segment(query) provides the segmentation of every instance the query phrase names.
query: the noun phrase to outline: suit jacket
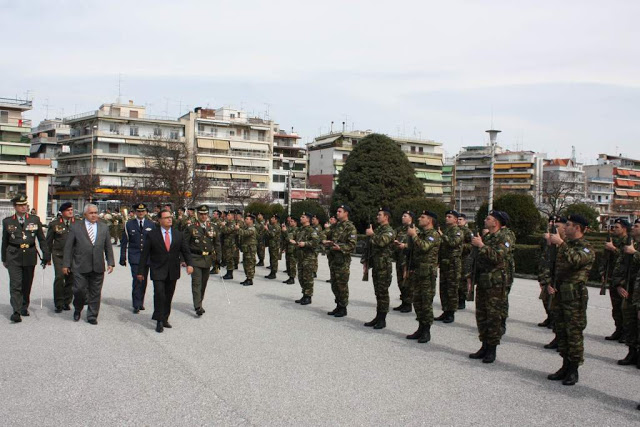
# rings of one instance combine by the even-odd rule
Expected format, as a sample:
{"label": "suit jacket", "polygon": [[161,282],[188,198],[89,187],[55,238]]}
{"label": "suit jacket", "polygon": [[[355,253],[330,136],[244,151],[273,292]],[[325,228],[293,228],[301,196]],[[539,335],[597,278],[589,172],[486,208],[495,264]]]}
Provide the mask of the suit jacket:
{"label": "suit jacket", "polygon": [[172,228],[172,240],[169,251],[167,252],[160,226],[147,233],[147,238],[144,243],[143,251],[139,261],[138,274],[145,275],[148,267],[150,268],[150,274],[151,280],[178,280],[180,277],[180,267],[181,259],[185,261],[187,265],[192,266],[192,260],[190,251],[186,240],[177,228]]}
{"label": "suit jacket", "polygon": [[76,273],[87,273],[94,272],[101,273],[105,271],[105,257],[108,266],[115,266],[114,258],[108,225],[98,221],[97,224],[97,232],[95,238],[95,244],[92,244],[86,229],[84,217],[82,220],[75,221],[70,227],[70,232],[65,243],[63,263],[63,267],[69,268]]}
{"label": "suit jacket", "polygon": [[147,218],[143,219],[143,229],[140,231],[139,220],[136,218],[128,221],[125,225],[121,238],[120,261],[121,263],[126,261],[128,253],[129,264],[137,265],[140,261],[140,257],[144,246],[145,241],[149,232],[156,228],[155,223]]}
{"label": "suit jacket", "polygon": [[[2,262],[17,266],[32,266],[37,264],[38,256],[36,245],[37,239],[42,251],[42,257],[44,261],[50,260],[50,254],[45,241],[42,225],[38,216],[27,214],[25,216],[24,226],[21,225],[15,214],[2,219],[2,237],[1,256]],[[19,247],[24,244],[23,248]]]}

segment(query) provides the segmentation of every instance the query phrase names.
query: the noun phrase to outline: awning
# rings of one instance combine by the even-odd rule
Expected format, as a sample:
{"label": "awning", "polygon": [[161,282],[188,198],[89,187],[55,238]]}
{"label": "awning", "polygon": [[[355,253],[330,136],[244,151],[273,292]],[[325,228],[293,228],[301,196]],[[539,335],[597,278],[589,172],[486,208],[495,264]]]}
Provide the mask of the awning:
{"label": "awning", "polygon": [[226,173],[214,172],[213,175],[214,178],[219,179],[231,179],[231,175],[230,173]]}
{"label": "awning", "polygon": [[335,141],[341,137],[340,133],[339,135],[321,139],[316,139],[315,143],[318,144],[324,144],[331,143]]}
{"label": "awning", "polygon": [[230,144],[229,141],[224,140],[220,140],[216,139],[217,140],[213,140],[213,148],[217,150],[221,150],[228,151],[229,149]]}
{"label": "awning", "polygon": [[253,167],[257,167],[264,168],[268,169],[270,164],[270,160],[263,160],[253,159],[251,160],[251,164]]}
{"label": "awning", "polygon": [[412,156],[407,156],[408,160],[413,163],[425,164],[425,161],[426,159],[422,157]]}
{"label": "awning", "polygon": [[534,163],[513,163],[512,166],[512,168],[531,168],[533,164]]}
{"label": "awning", "polygon": [[198,138],[197,140],[197,144],[198,148],[209,149],[213,149],[214,147],[214,141],[212,140],[202,139]]}
{"label": "awning", "polygon": [[439,182],[443,181],[441,174],[433,172],[416,171],[415,173],[416,177],[432,181],[437,181]]}
{"label": "awning", "polygon": [[230,144],[231,149],[235,150],[250,151],[269,151],[269,144],[262,144],[249,142],[237,141],[231,141]]}
{"label": "awning", "polygon": [[0,145],[1,153],[1,154],[10,155],[29,156],[30,152],[30,145],[20,146],[4,145]]}
{"label": "awning", "polygon": [[241,159],[236,158],[232,159],[232,164],[235,166],[240,166],[251,167],[252,165],[252,160],[248,159]]}
{"label": "awning", "polygon": [[615,185],[623,187],[634,187],[634,185],[633,181],[621,179],[614,179]]}
{"label": "awning", "polygon": [[424,192],[427,194],[443,194],[443,191],[441,187],[437,186],[424,186]]}
{"label": "awning", "polygon": [[628,195],[626,190],[620,190],[616,189],[615,191],[615,195],[619,196],[623,196],[626,197]]}
{"label": "awning", "polygon": [[426,158],[425,161],[427,165],[434,166],[442,166],[443,164],[442,159],[438,159]]}
{"label": "awning", "polygon": [[124,143],[126,142],[125,139],[121,138],[100,137],[99,137],[97,140],[98,140],[98,142],[118,143]]}
{"label": "awning", "polygon": [[235,173],[231,175],[233,179],[250,180],[250,176],[245,174],[239,174]]}
{"label": "awning", "polygon": [[198,155],[197,158],[197,163],[201,164],[218,165],[227,165],[227,166],[231,165],[231,160],[230,158],[222,157],[216,157],[202,156]]}
{"label": "awning", "polygon": [[259,175],[251,175],[250,178],[251,181],[254,182],[260,183],[264,183],[268,182],[268,178],[267,176]]}
{"label": "awning", "polygon": [[533,176],[530,174],[498,174],[493,177],[496,179],[529,179]]}
{"label": "awning", "polygon": [[144,168],[145,166],[145,160],[142,158],[125,158],[125,167],[130,168]]}
{"label": "awning", "polygon": [[507,169],[507,170],[512,168],[512,164],[508,163],[506,164],[496,164],[494,165],[494,169]]}
{"label": "awning", "polygon": [[100,185],[102,186],[119,187],[122,185],[120,177],[108,176],[100,176]]}
{"label": "awning", "polygon": [[336,172],[340,172],[342,170],[343,166],[341,165],[337,165],[335,166]]}

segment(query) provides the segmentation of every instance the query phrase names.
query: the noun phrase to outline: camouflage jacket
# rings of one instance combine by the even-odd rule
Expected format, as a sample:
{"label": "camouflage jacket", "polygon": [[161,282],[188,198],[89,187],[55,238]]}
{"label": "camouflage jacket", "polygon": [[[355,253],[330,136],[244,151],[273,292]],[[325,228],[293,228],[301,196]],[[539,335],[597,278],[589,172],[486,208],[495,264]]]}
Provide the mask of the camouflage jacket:
{"label": "camouflage jacket", "polygon": [[451,226],[447,226],[442,233],[439,254],[440,263],[449,264],[449,262],[455,258],[461,258],[463,239],[462,230],[456,225]]}
{"label": "camouflage jacket", "polygon": [[506,255],[505,262],[506,260],[507,285],[512,285],[515,273],[515,266],[514,251],[516,240],[516,236],[510,228],[504,227],[500,231],[505,234],[506,241],[505,245],[509,249],[506,251]]}
{"label": "camouflage jacket", "polygon": [[479,288],[489,288],[498,286],[502,287],[506,286],[507,274],[505,270],[507,266],[507,254],[510,245],[508,241],[505,233],[499,230],[495,232],[486,234],[483,238],[484,246],[478,249],[476,263],[476,282]]}
{"label": "camouflage jacket", "polygon": [[[601,276],[607,276],[610,283],[612,278],[616,257],[619,252],[612,252],[605,249],[602,256],[600,265],[598,266],[598,270]],[[616,248],[621,249],[625,242],[625,240],[612,235],[611,237],[611,241]]]}
{"label": "camouflage jacket", "polygon": [[265,232],[266,239],[266,243],[269,247],[275,250],[279,250],[280,246],[281,234],[281,228],[279,224],[274,225],[268,224],[268,228]]}
{"label": "camouflage jacket", "polygon": [[252,250],[256,251],[257,245],[257,231],[255,225],[251,225],[237,230],[237,234],[240,240],[240,248],[242,252],[248,252]]}
{"label": "camouflage jacket", "polygon": [[434,229],[423,229],[417,228],[418,234],[410,240],[411,261],[410,271],[416,272],[423,277],[437,272],[439,250],[441,243],[441,235]]}
{"label": "camouflage jacket", "polygon": [[237,231],[235,228],[235,220],[230,220],[232,221],[224,222],[223,226],[221,222],[220,232],[222,237],[222,243],[223,247],[228,248],[234,248],[236,245],[236,241]]}
{"label": "camouflage jacket", "polygon": [[631,274],[630,276],[632,279],[633,286],[630,286],[628,290],[632,294],[630,298],[633,305],[640,309],[640,246],[640,242],[634,242],[634,247],[637,252],[633,256],[633,264]]}
{"label": "camouflage jacket", "polygon": [[[407,262],[407,256],[408,250],[404,250],[397,247],[393,248],[393,258],[395,262],[402,266]],[[409,238],[407,234],[407,231],[409,227],[408,225],[402,225],[396,229],[396,236],[395,240],[401,243],[407,244],[409,242]]]}
{"label": "camouflage jacket", "polygon": [[302,260],[315,257],[315,250],[319,244],[319,237],[317,231],[312,226],[308,225],[307,226],[303,226],[296,229],[294,235],[294,239],[297,243],[304,242],[305,246],[303,247],[295,246],[295,251],[296,257],[300,260]]}
{"label": "camouflage jacket", "polygon": [[[627,288],[627,263],[629,260],[629,267],[632,267],[632,255],[628,255],[624,253],[624,247],[629,243],[626,237],[625,239],[620,239],[620,244],[619,251],[615,254],[613,271],[611,277],[611,287],[623,287]],[[615,290],[612,291],[616,292]]]}
{"label": "camouflage jacket", "polygon": [[339,246],[340,250],[335,250],[331,249],[332,256],[335,263],[340,264],[345,264],[349,265],[351,260],[351,255],[356,246],[357,231],[352,221],[346,220],[337,223],[335,227],[331,232],[331,240]]}
{"label": "camouflage jacket", "polygon": [[290,243],[290,240],[295,240],[296,232],[297,234],[298,227],[292,227],[290,226],[286,228],[286,232],[282,232],[284,243],[283,249],[289,254],[295,254],[296,246]]}
{"label": "camouflage jacket", "polygon": [[395,232],[390,225],[384,225],[376,228],[373,236],[370,237],[371,250],[370,257],[373,261],[372,267],[381,265],[385,263],[392,263],[393,247],[393,242],[396,236]]}
{"label": "camouflage jacket", "polygon": [[574,289],[577,285],[586,284],[589,273],[595,260],[595,254],[590,244],[583,238],[579,239],[569,240],[559,245],[556,263],[556,286],[560,294],[562,301],[571,301],[574,297]]}
{"label": "camouflage jacket", "polygon": [[472,248],[471,242],[472,236],[472,232],[470,228],[466,225],[459,227],[462,233],[463,238],[462,251],[461,255],[463,259],[467,257],[471,254]]}

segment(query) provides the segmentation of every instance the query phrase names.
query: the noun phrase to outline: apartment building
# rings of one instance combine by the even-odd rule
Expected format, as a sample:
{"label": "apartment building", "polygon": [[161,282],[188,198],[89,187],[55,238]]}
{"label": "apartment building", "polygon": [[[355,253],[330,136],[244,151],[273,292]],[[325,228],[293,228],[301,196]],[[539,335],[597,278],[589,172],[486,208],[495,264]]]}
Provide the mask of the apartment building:
{"label": "apartment building", "polygon": [[[40,122],[37,127],[33,128],[30,133],[31,139],[30,156],[36,158],[56,159],[60,153],[62,148],[61,140],[69,138],[70,134],[70,126],[64,123],[64,120],[60,118],[46,119]],[[56,168],[56,162],[54,161],[53,167]]]}
{"label": "apartment building", "polygon": [[550,211],[557,211],[560,205],[566,206],[573,203],[587,202],[585,173],[583,169],[583,165],[577,162],[574,155],[572,158],[566,158],[548,159],[544,160],[543,172],[542,195],[541,200],[542,204],[551,208],[551,204],[555,204],[556,209]]}

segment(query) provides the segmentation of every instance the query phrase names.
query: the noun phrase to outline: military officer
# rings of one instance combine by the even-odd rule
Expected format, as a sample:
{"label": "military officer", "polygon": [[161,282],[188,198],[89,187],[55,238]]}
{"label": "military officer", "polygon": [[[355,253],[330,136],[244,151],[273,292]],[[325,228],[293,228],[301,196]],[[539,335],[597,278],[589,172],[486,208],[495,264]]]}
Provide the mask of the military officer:
{"label": "military officer", "polygon": [[553,315],[555,319],[559,353],[563,358],[563,365],[558,371],[547,376],[551,380],[561,380],[563,385],[572,386],[579,381],[578,368],[583,362],[584,348],[583,331],[587,323],[586,315],[588,299],[587,283],[589,272],[595,259],[595,254],[592,247],[583,237],[589,223],[581,215],[568,215],[565,228],[566,242],[557,233],[550,236],[550,243],[558,247],[556,266],[556,288],[547,285],[548,292],[554,296],[552,303]]}
{"label": "military officer", "polygon": [[141,203],[134,206],[135,213],[136,217],[126,222],[121,238],[120,260],[119,264],[124,267],[128,258],[130,269],[132,276],[132,300],[133,312],[137,314],[141,310],[145,310],[144,302],[148,278],[148,271],[143,275],[144,279],[142,281],[138,278],[140,259],[146,238],[149,233],[156,228],[156,223],[147,218],[147,206]]}
{"label": "military officer", "polygon": [[222,238],[223,263],[225,263],[227,269],[227,273],[223,277],[224,280],[228,280],[233,279],[234,261],[234,256],[236,248],[236,237],[237,233],[233,210],[232,211],[227,212],[226,220],[220,223],[221,228],[220,231]]}
{"label": "military officer", "polygon": [[192,291],[194,307],[197,316],[202,316],[205,312],[203,305],[203,301],[210,273],[211,266],[216,258],[215,248],[216,248],[217,231],[209,219],[209,209],[206,205],[202,205],[197,208],[197,219],[189,226],[185,229],[184,236],[191,253],[193,270],[192,276]]}
{"label": "military officer", "polygon": [[619,284],[616,290],[623,299],[622,308],[624,336],[625,342],[628,348],[628,353],[626,357],[616,362],[620,365],[635,365],[640,368],[638,353],[638,325],[639,305],[640,299],[637,295],[639,291],[635,288],[638,283],[638,273],[640,269],[640,219],[636,219],[631,229],[631,235],[633,239],[624,248],[625,260],[621,267],[624,278]]}
{"label": "military officer", "polygon": [[[622,298],[617,291],[618,284],[624,279],[620,269],[616,270],[615,266],[621,263],[624,257],[624,248],[630,228],[630,225],[626,219],[622,218],[617,218],[614,222],[612,230],[613,237],[612,242],[605,242],[605,257],[612,256],[612,262],[610,262],[611,272],[608,276],[609,293],[612,306],[612,316],[614,320],[615,330],[613,334],[604,338],[607,340],[621,341],[624,337],[622,309]],[[603,280],[605,280],[605,272],[601,270]]]}
{"label": "military officer", "polygon": [[42,251],[42,264],[50,262],[50,255],[47,247],[42,225],[38,216],[28,214],[27,197],[22,194],[10,199],[15,209],[15,214],[3,219],[3,231],[1,253],[3,265],[8,269],[9,275],[10,300],[13,311],[10,320],[15,323],[22,322],[21,316],[29,316],[28,308],[30,303],[30,296],[35,267],[39,254],[36,248],[36,239]]}
{"label": "military officer", "polygon": [[271,270],[269,275],[264,277],[268,279],[275,279],[278,268],[278,262],[281,256],[280,246],[281,234],[281,228],[279,222],[279,214],[274,214],[269,221],[269,225],[265,225],[265,233],[269,250],[270,262],[269,268]]}
{"label": "military officer", "polygon": [[[458,221],[458,226],[462,232],[463,240],[461,258],[461,264],[464,266],[471,253],[471,247],[472,249],[471,241],[473,233],[467,224],[466,214],[459,212]],[[458,310],[466,309],[466,294],[467,288],[466,279],[463,274],[461,277],[458,288]]]}
{"label": "military officer", "polygon": [[386,327],[386,317],[389,310],[389,287],[391,283],[393,266],[392,261],[393,243],[396,236],[395,232],[389,224],[391,216],[390,209],[386,208],[380,208],[377,214],[376,220],[378,225],[374,232],[371,223],[366,231],[366,235],[370,238],[370,258],[367,267],[372,267],[372,274],[374,290],[377,304],[376,309],[376,315],[374,319],[364,324],[364,326],[371,327],[375,329],[382,329]]}
{"label": "military officer", "polygon": [[462,271],[461,259],[463,240],[463,235],[457,224],[459,215],[457,211],[453,210],[448,210],[445,214],[445,227],[444,231],[439,231],[441,238],[441,243],[439,251],[440,271],[439,293],[443,313],[434,320],[446,323],[453,323],[458,304],[458,289]]}
{"label": "military officer", "polygon": [[255,225],[257,232],[257,251],[258,261],[256,266],[264,266],[265,248],[265,241],[266,237],[265,232],[265,225],[266,227],[264,215],[260,212],[256,214],[256,221]]}
{"label": "military officer", "polygon": [[312,300],[314,285],[313,275],[314,261],[316,254],[315,250],[319,243],[319,237],[317,231],[310,225],[311,215],[303,211],[300,218],[300,223],[301,227],[296,230],[294,239],[290,240],[289,243],[295,246],[295,253],[298,272],[298,278],[302,292],[302,297],[294,302],[304,305],[311,304]]}
{"label": "military officer", "polygon": [[282,230],[285,240],[284,245],[285,257],[288,279],[282,282],[288,284],[294,284],[297,270],[297,260],[295,254],[295,250],[296,246],[290,243],[293,240],[295,240],[295,236],[297,229],[297,220],[292,217],[288,217],[288,227],[283,225]]}
{"label": "military officer", "polygon": [[55,276],[54,280],[53,293],[55,309],[55,313],[60,313],[64,310],[70,310],[70,305],[73,298],[73,275],[66,275],[62,272],[65,242],[70,231],[70,225],[75,222],[73,203],[67,202],[61,205],[59,209],[60,216],[49,223],[46,236],[47,249],[51,255],[54,267]]}
{"label": "military officer", "polygon": [[244,286],[252,286],[255,273],[256,256],[257,246],[257,231],[255,225],[255,216],[251,214],[246,214],[244,222],[245,226],[241,228],[240,224],[235,225],[236,232],[239,237],[243,255],[243,267],[246,277],[245,281],[240,283]]}
{"label": "military officer", "polygon": [[348,285],[350,273],[351,255],[356,246],[357,232],[355,225],[349,219],[349,215],[351,211],[350,207],[346,205],[341,205],[337,210],[336,215],[338,221],[335,227],[331,232],[330,241],[323,242],[332,254],[333,275],[332,288],[336,303],[336,308],[326,314],[336,317],[343,317],[347,315],[347,308],[349,296],[349,290]]}
{"label": "military officer", "polygon": [[501,330],[502,312],[504,304],[506,288],[506,260],[507,242],[505,234],[500,232],[502,225],[506,224],[506,219],[501,211],[493,210],[486,217],[484,223],[488,233],[482,237],[474,236],[471,244],[478,249],[476,256],[476,282],[469,286],[477,285],[476,296],[476,318],[479,335],[479,339],[482,343],[481,350],[468,356],[473,359],[482,359],[483,363],[494,363],[496,356],[496,349],[500,342],[502,334]]}

